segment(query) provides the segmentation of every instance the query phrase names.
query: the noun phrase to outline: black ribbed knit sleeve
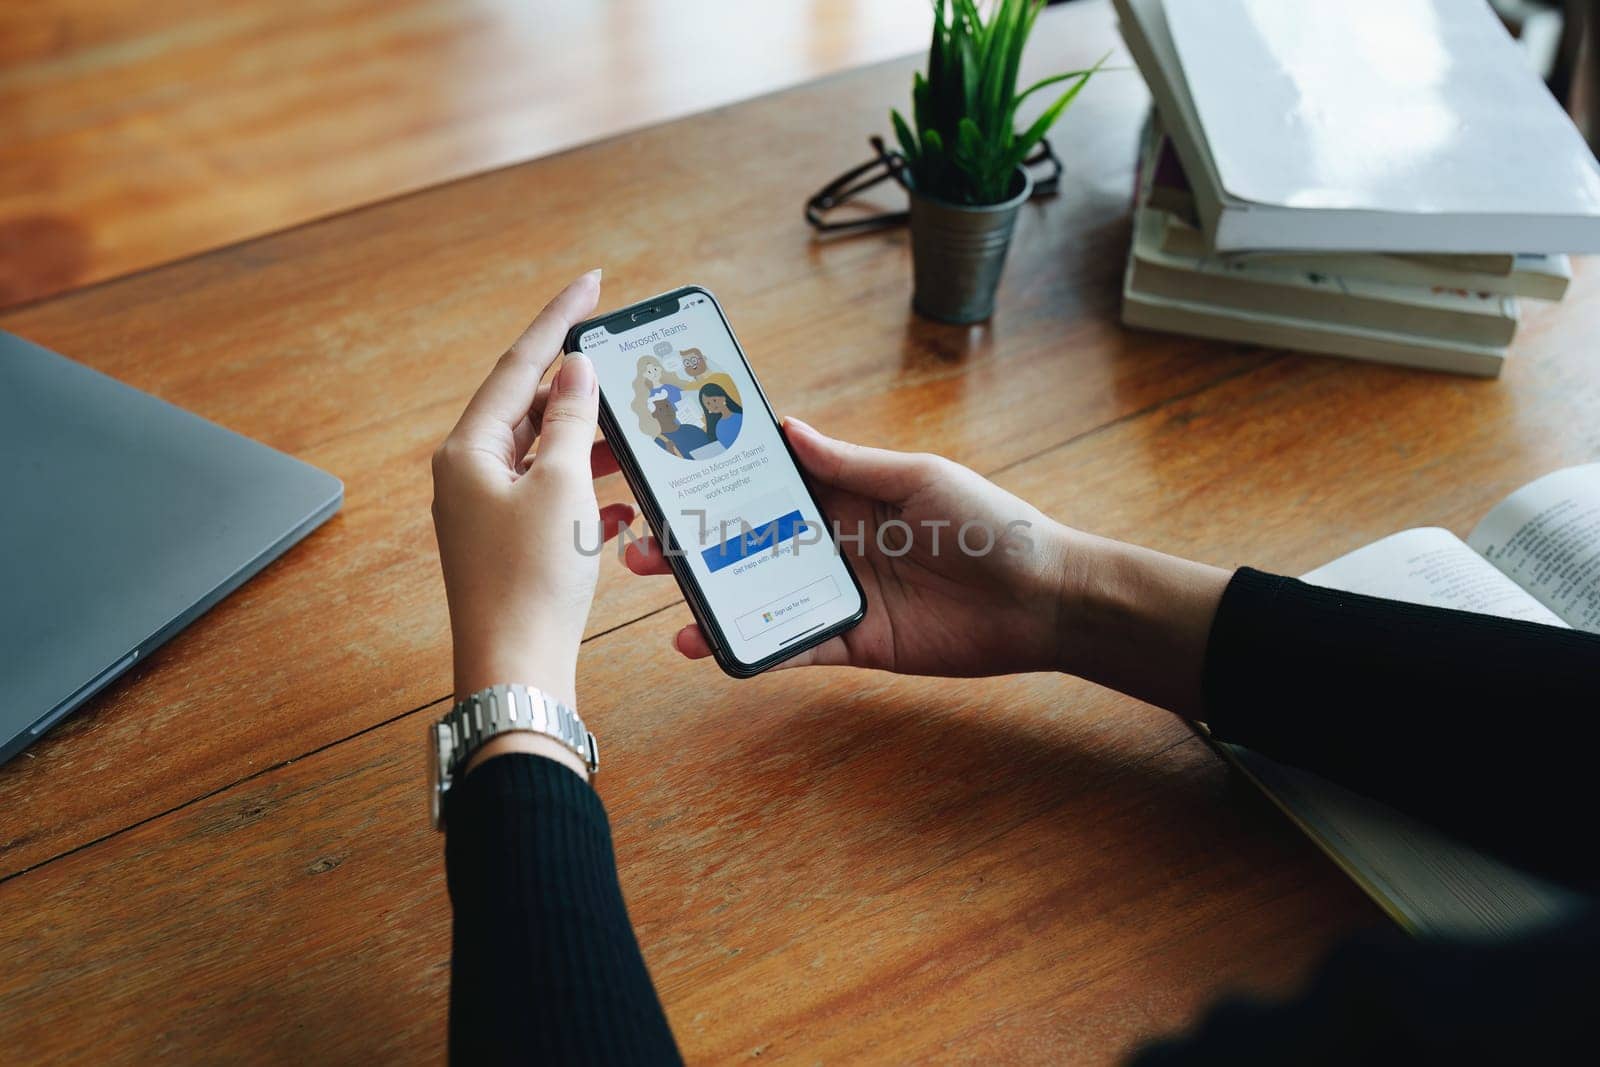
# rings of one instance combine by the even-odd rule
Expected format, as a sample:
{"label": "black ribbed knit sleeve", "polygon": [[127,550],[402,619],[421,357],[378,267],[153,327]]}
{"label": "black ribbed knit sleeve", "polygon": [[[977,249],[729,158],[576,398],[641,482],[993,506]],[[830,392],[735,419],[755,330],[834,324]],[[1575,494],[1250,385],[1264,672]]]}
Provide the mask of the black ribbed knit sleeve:
{"label": "black ribbed knit sleeve", "polygon": [[1592,1009],[1600,991],[1600,917],[1591,912],[1562,925],[1504,943],[1420,942],[1390,928],[1365,935],[1335,950],[1297,1000],[1278,1004],[1236,1000],[1216,1006],[1189,1035],[1146,1048],[1132,1060],[1133,1067],[1227,1064],[1231,1067],[1381,1064],[1558,1064],[1594,1062]]}
{"label": "black ribbed knit sleeve", "polygon": [[1478,614],[1412,605],[1319,588],[1293,579],[1241,568],[1226,589],[1211,631],[1205,671],[1205,720],[1215,736],[1306,769],[1410,812],[1526,867],[1590,888],[1600,885],[1600,852],[1586,843],[1595,801],[1593,775],[1600,734],[1600,636]]}
{"label": "black ribbed knit sleeve", "polygon": [[446,867],[454,916],[449,1033],[451,1061],[458,1064],[661,1064],[682,1062],[635,939],[619,885],[607,819],[598,795],[572,771],[549,759],[510,753],[487,760],[452,789],[447,808]]}

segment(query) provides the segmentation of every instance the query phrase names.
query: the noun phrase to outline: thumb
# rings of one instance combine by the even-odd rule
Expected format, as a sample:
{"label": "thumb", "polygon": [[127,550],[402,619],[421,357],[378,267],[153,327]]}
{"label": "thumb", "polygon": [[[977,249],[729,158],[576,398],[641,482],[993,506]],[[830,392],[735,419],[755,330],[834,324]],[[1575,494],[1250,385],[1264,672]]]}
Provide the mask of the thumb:
{"label": "thumb", "polygon": [[597,380],[592,362],[583,353],[573,352],[566,356],[553,381],[542,420],[538,449],[533,462],[537,465],[554,465],[579,469],[587,481],[590,469],[589,457],[594,440],[598,409]]}
{"label": "thumb", "polygon": [[782,421],[787,438],[805,470],[823,484],[873,499],[897,504],[903,502],[925,486],[930,479],[929,456],[870,447],[831,438],[798,419],[787,417]]}

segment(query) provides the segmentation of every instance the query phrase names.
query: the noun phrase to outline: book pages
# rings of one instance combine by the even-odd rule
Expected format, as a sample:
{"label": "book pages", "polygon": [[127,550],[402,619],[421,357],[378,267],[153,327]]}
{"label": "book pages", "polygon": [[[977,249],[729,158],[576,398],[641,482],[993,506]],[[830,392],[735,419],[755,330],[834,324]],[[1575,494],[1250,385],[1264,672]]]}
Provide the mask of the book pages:
{"label": "book pages", "polygon": [[1405,929],[1419,936],[1494,940],[1525,933],[1573,914],[1585,903],[1577,893],[1506,865],[1395,809],[1305,771],[1279,763],[1239,746],[1221,744],[1225,756],[1260,787],[1335,863]]}
{"label": "book pages", "polygon": [[1439,528],[1419,528],[1400,532],[1361,548],[1304,575],[1303,580],[1316,585],[1388,599],[1518,619],[1557,626],[1566,626],[1559,617],[1449,531]]}
{"label": "book pages", "polygon": [[1467,542],[1490,563],[1573,627],[1600,634],[1600,462],[1557,471],[1522,487],[1496,506],[1471,533]]}

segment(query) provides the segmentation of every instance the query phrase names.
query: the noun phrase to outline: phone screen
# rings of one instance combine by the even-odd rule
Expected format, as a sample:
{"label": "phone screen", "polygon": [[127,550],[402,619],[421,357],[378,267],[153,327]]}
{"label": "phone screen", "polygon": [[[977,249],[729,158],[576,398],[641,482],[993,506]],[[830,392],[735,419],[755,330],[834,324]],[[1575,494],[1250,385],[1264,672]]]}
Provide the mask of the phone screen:
{"label": "phone screen", "polygon": [[660,299],[677,308],[636,326],[626,311],[585,329],[577,342],[596,368],[602,399],[612,422],[612,449],[626,448],[676,546],[720,634],[721,652],[745,669],[782,658],[859,616],[863,606],[860,592],[782,438],[778,425],[717,303],[706,292],[690,288]]}

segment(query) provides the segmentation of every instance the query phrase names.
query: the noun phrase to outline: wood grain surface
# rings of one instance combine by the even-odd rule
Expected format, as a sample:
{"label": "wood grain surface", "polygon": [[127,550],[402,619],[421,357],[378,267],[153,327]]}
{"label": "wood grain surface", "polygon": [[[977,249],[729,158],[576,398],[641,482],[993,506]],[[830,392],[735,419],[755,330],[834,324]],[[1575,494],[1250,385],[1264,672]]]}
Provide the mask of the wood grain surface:
{"label": "wood grain surface", "polygon": [[[816,246],[799,216],[805,196],[862,155],[860,133],[882,121],[882,105],[909,82],[910,63],[891,65],[441,188],[0,316],[1,326],[331,471],[347,483],[343,513],[33,749],[22,764],[45,779],[72,774],[86,785],[45,807],[6,810],[36,779],[0,768],[0,875],[9,874],[281,762],[442,697],[450,690],[447,623],[429,516],[428,457],[494,359],[548,295],[586,267],[605,266],[607,302],[616,306],[696,279],[719,294],[775,403],[837,432],[907,448],[934,448],[987,472],[1260,362],[1118,329],[1114,264],[1126,251],[1129,167],[1145,94],[1132,73],[1105,81],[1062,126],[1083,148],[1063,196],[1028,209],[1011,262],[1005,314],[987,329],[951,330],[910,316],[904,233]],[[613,559],[606,567],[590,633],[605,631],[678,599],[671,585],[641,590]],[[1075,63],[1110,38],[1103,11],[1096,20],[1064,10],[1048,25],[1093,29],[1041,35],[1034,67]],[[212,723],[206,748],[168,751],[166,736],[220,701],[240,712]],[[770,156],[804,145],[805,162],[774,169]],[[126,797],[127,810],[108,810],[98,798],[107,789]],[[601,488],[613,500],[628,492],[616,476]],[[248,679],[237,670],[240,648],[252,652]]]}
{"label": "wood grain surface", "polygon": [[149,0],[37,0],[0,4],[0,275],[0,307],[138,270],[382,199],[924,48],[931,12],[925,0],[405,0]]}
{"label": "wood grain surface", "polygon": [[[1134,140],[1146,99],[1135,75],[1108,76],[1084,95],[1057,135],[1070,164],[1063,196],[1027,209],[993,324],[965,331],[913,319],[904,235],[812,244],[797,211],[806,193],[853,160],[913,67],[894,63],[419,194],[0,316],[11,329],[329,469],[347,481],[347,510],[0,774],[0,1043],[16,1061],[438,1062],[443,1052],[448,943],[441,840],[426,827],[420,736],[449,689],[446,620],[429,525],[427,456],[480,376],[541,298],[583,267],[605,265],[608,305],[695,279],[719,293],[775,403],[845,437],[950,454],[1072,524],[1216,562],[1298,572],[1409,524],[1466,529],[1506,491],[1552,468],[1600,456],[1600,382],[1591,340],[1600,312],[1600,282],[1584,263],[1562,305],[1531,308],[1503,380],[1486,383],[1123,330],[1115,324]],[[1341,875],[1170,716],[1076,680],[1044,675],[962,683],[818,669],[735,682],[667,647],[688,613],[670,579],[633,579],[608,560],[579,673],[580,702],[607,751],[601,780],[632,915],[677,1035],[689,1060],[1112,1062],[1143,1039],[1181,1027],[1225,991],[1285,992],[1339,935],[1382,918]],[[1041,70],[1095,58],[1114,39],[1107,7],[1086,2],[1046,14],[1030,61]]]}

